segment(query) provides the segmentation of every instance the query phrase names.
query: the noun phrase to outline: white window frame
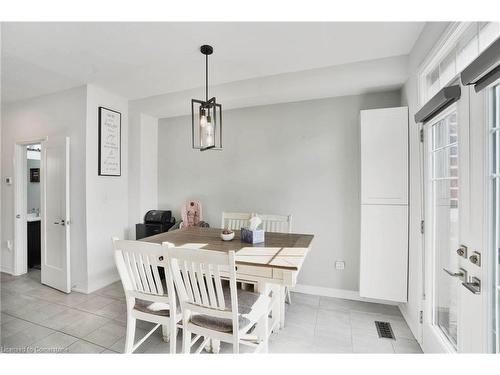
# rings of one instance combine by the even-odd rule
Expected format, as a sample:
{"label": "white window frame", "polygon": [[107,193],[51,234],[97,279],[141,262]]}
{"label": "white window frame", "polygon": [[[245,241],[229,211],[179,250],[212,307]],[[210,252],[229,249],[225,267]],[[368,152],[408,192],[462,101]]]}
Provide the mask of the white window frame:
{"label": "white window frame", "polygon": [[[480,22],[454,22],[448,27],[420,66],[417,72],[417,81],[418,101],[420,107],[426,103],[433,95],[429,95],[429,90],[427,82],[427,78],[429,74],[439,68],[440,63],[454,50],[459,42],[467,36],[467,32],[471,26],[477,25],[477,35],[480,36]],[[439,90],[457,79],[460,72],[457,68],[454,76],[450,77],[446,82],[439,82]],[[479,44],[478,44],[478,48],[476,57],[480,53]],[[480,39],[478,36],[478,43]]]}
{"label": "white window frame", "polygon": [[[494,315],[492,320],[489,321],[494,324],[495,336],[492,343],[494,347],[492,351],[500,354],[500,267],[498,264],[498,254],[500,243],[499,233],[497,232],[500,218],[500,205],[497,200],[497,207],[493,207],[493,193],[499,196],[499,192],[493,188],[493,181],[499,178],[493,169],[493,159],[495,156],[493,152],[494,136],[496,132],[500,132],[498,129],[498,122],[494,129],[490,117],[493,103],[492,102],[493,89],[500,85],[500,79],[490,85],[486,92],[487,112],[487,135],[488,155],[487,160],[488,167],[487,174],[488,178],[487,219],[490,234],[488,242],[493,261],[492,274],[493,277],[488,282],[492,285],[493,295],[488,307],[490,313],[492,309]],[[498,116],[499,109],[495,112]],[[496,145],[497,150],[500,145]]]}

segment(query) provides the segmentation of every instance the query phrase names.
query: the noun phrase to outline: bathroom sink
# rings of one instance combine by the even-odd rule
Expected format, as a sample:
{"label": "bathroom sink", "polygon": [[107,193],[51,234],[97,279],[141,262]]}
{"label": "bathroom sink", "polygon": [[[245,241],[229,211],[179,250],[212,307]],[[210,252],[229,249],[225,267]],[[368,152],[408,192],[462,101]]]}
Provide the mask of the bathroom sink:
{"label": "bathroom sink", "polygon": [[27,221],[30,222],[36,221],[40,221],[41,219],[39,215],[35,213],[28,213],[27,216]]}

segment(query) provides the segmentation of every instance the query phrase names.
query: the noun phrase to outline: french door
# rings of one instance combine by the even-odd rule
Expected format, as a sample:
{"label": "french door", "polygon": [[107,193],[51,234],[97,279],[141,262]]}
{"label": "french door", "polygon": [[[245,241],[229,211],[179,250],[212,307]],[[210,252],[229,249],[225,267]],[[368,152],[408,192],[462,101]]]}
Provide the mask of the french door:
{"label": "french door", "polygon": [[487,94],[475,92],[473,88],[462,86],[461,99],[424,125],[424,175],[425,191],[424,272],[425,286],[423,330],[423,347],[425,352],[457,352],[462,353],[491,351],[488,343],[491,331],[491,322],[488,305],[493,284],[489,282],[492,259],[489,249],[487,212],[489,207],[487,189],[487,119],[486,102]]}
{"label": "french door", "polygon": [[456,250],[460,248],[459,219],[461,211],[459,183],[459,167],[458,120],[457,108],[455,104],[424,125],[424,153],[426,187],[425,198],[426,215],[425,222],[425,236],[426,250],[425,254],[426,306],[424,317],[423,342],[429,352],[456,351],[458,340],[458,296],[461,280]]}

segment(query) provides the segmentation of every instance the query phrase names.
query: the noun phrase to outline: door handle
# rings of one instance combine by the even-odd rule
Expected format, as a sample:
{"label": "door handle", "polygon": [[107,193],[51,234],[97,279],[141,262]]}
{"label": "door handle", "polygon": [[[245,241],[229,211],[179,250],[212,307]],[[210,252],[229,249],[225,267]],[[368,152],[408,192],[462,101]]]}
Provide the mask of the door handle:
{"label": "door handle", "polygon": [[481,280],[475,277],[472,277],[470,281],[471,282],[463,282],[462,285],[472,293],[477,295],[481,293]]}
{"label": "door handle", "polygon": [[65,220],[63,219],[59,222],[54,222],[55,225],[58,225],[65,226]]}
{"label": "door handle", "polygon": [[460,267],[458,272],[452,272],[445,268],[443,268],[443,272],[444,270],[450,276],[459,278],[461,281],[465,282],[467,278],[467,272],[465,269],[461,268]]}

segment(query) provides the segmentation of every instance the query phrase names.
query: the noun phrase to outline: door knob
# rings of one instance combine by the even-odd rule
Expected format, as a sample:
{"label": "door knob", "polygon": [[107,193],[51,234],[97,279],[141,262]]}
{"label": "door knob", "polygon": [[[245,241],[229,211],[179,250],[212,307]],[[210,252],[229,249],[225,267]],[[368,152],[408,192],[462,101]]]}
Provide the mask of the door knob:
{"label": "door knob", "polygon": [[16,218],[19,219],[21,218],[21,215],[20,214],[16,214]]}

